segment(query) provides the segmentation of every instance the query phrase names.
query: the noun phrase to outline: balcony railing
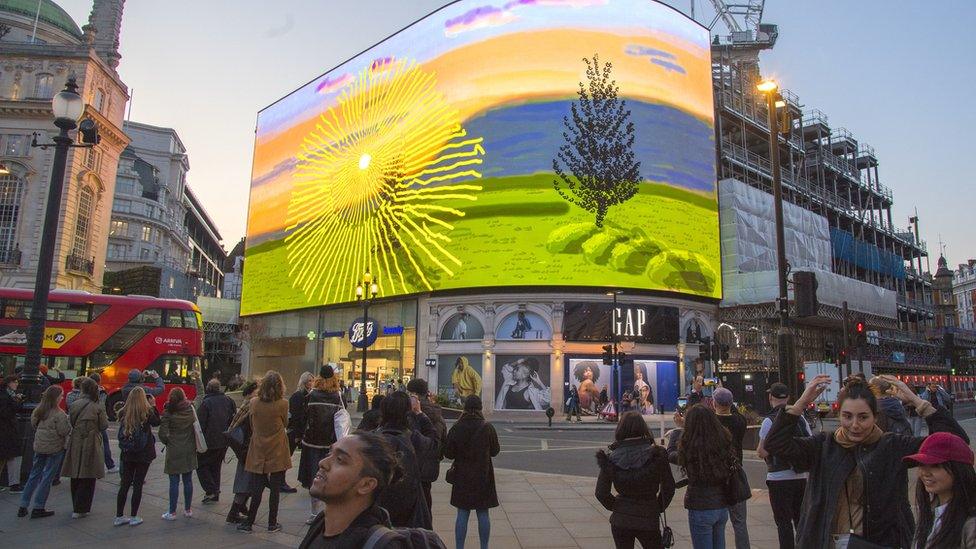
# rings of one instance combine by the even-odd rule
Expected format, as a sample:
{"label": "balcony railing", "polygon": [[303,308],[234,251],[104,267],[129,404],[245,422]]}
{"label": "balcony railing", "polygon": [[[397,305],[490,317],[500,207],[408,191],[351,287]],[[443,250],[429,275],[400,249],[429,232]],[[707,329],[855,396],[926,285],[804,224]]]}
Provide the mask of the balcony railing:
{"label": "balcony railing", "polygon": [[94,274],[95,257],[89,258],[75,254],[71,254],[66,257],[66,269],[68,270],[86,274],[90,276]]}
{"label": "balcony railing", "polygon": [[6,249],[0,248],[0,266],[9,267],[18,267],[21,265],[22,253],[16,244],[15,247],[11,249]]}

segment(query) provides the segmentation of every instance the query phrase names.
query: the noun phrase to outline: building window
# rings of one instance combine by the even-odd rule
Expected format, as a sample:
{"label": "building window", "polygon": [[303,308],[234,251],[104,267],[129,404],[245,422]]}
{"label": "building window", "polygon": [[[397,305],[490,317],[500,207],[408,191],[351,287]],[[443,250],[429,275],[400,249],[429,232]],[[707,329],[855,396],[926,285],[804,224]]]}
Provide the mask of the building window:
{"label": "building window", "polygon": [[86,168],[94,171],[96,166],[96,152],[93,146],[85,150],[85,154],[83,163]]}
{"label": "building window", "polygon": [[143,260],[148,260],[149,258],[149,250],[146,248],[141,248],[140,251],[140,259]]}
{"label": "building window", "polygon": [[30,148],[29,144],[30,142],[29,136],[23,135],[5,135],[3,138],[3,155],[8,156],[28,156]]}
{"label": "building window", "polygon": [[110,227],[110,236],[121,236],[123,237],[128,236],[128,222],[119,220],[112,220]]}
{"label": "building window", "polygon": [[36,76],[34,92],[34,98],[49,99],[53,97],[54,93],[53,94],[54,77],[50,74],[43,74],[43,73]]}
{"label": "building window", "polygon": [[118,194],[133,195],[135,191],[135,186],[133,181],[129,180],[121,180],[117,182],[116,193]]}
{"label": "building window", "polygon": [[116,199],[113,203],[113,211],[123,213],[129,213],[131,210],[131,201],[129,200]]}
{"label": "building window", "polygon": [[146,242],[150,242],[152,235],[152,228],[148,226],[143,226],[142,228],[141,239]]}
{"label": "building window", "polygon": [[72,253],[78,257],[87,258],[90,235],[91,222],[94,204],[94,191],[89,187],[83,186],[79,194],[78,210],[76,220]]}
{"label": "building window", "polygon": [[105,95],[104,91],[100,89],[96,89],[94,96],[93,105],[98,112],[102,112],[105,101]]}
{"label": "building window", "polygon": [[0,254],[7,254],[16,247],[16,234],[19,217],[19,212],[24,184],[22,177],[11,168],[11,173],[0,176]]}

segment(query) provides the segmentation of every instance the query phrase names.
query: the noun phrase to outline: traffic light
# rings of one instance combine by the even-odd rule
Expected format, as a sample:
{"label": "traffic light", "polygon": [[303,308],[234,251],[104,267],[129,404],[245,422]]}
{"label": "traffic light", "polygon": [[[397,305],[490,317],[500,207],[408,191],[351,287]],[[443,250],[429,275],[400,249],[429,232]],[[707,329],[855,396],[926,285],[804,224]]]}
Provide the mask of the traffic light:
{"label": "traffic light", "polygon": [[707,337],[703,337],[700,346],[700,356],[706,363],[712,360],[711,338]]}
{"label": "traffic light", "polygon": [[729,346],[726,344],[720,344],[720,360],[724,363],[728,361],[729,355]]}
{"label": "traffic light", "polygon": [[807,271],[799,271],[793,274],[795,311],[797,317],[804,317],[817,316],[818,312],[818,306],[817,291],[818,285],[815,273]]}
{"label": "traffic light", "polygon": [[856,346],[860,346],[866,344],[866,323],[862,320],[857,320],[854,325],[854,335],[853,340]]}
{"label": "traffic light", "polygon": [[603,351],[602,360],[604,365],[613,365],[613,345],[608,344],[602,347]]}
{"label": "traffic light", "polygon": [[627,355],[626,354],[622,352],[618,352],[617,355],[618,364],[623,364],[627,357]]}
{"label": "traffic light", "polygon": [[827,341],[824,345],[824,358],[825,362],[834,363],[835,359],[835,351],[833,342]]}

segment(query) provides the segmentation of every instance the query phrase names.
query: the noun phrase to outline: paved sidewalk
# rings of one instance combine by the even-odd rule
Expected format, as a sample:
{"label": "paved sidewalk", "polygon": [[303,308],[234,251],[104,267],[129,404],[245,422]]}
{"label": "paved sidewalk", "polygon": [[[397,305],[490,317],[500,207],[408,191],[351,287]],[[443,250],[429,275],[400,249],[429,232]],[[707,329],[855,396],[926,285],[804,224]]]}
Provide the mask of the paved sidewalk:
{"label": "paved sidewalk", "polygon": [[[57,511],[54,517],[33,520],[15,517],[20,495],[0,492],[0,538],[4,547],[114,548],[187,547],[242,547],[297,546],[306,529],[304,522],[308,515],[307,491],[282,495],[279,517],[284,531],[272,534],[262,531],[267,521],[266,496],[253,534],[240,534],[224,522],[231,498],[228,492],[217,505],[198,504],[204,493],[195,485],[193,518],[167,522],[159,517],[167,509],[168,479],[162,472],[162,456],[154,462],[147,479],[140,514],[146,522],[138,527],[112,526],[119,475],[111,474],[98,482],[92,512],[87,518],[72,520],[68,480],[53,488],[46,508]],[[505,548],[532,547],[612,547],[606,512],[593,496],[596,480],[589,478],[495,469],[500,507],[491,510],[491,547]],[[749,505],[749,524],[753,548],[771,548],[776,546],[776,534],[765,490],[757,490]],[[440,479],[433,487],[434,527],[449,547],[454,547],[455,509],[449,505],[450,486]],[[684,490],[679,490],[669,512],[670,524],[676,533],[676,547],[690,547],[686,513],[681,505]],[[473,513],[470,520],[466,547],[477,547],[477,523]],[[231,487],[235,463],[231,461],[223,467],[223,487]],[[294,468],[288,474],[289,484],[296,485]],[[733,538],[730,526],[726,535],[730,543]]]}

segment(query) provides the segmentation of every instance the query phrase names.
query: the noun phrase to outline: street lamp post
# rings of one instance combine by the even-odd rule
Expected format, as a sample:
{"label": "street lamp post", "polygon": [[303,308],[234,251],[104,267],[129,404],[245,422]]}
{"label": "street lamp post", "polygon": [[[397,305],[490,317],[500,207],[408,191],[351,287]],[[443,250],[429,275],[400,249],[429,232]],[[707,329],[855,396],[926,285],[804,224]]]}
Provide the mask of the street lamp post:
{"label": "street lamp post", "polygon": [[377,279],[372,276],[367,268],[361,280],[356,287],[356,297],[357,301],[362,301],[363,305],[363,336],[362,356],[361,379],[359,396],[359,400],[357,404],[357,412],[364,412],[368,409],[366,385],[367,375],[367,356],[369,329],[369,325],[368,312],[369,306],[378,293],[378,284]]}
{"label": "street lamp post", "polygon": [[779,126],[777,118],[777,106],[782,104],[776,81],[765,80],[756,86],[758,90],[766,95],[768,110],[769,141],[774,207],[777,253],[777,268],[779,292],[777,303],[780,321],[777,333],[777,342],[780,380],[788,386],[792,395],[798,394],[794,372],[793,349],[793,338],[790,329],[787,277],[788,269],[785,246],[781,173],[779,154]]}
{"label": "street lamp post", "polygon": [[[75,145],[69,132],[78,127],[78,120],[84,112],[85,104],[77,92],[78,87],[74,77],[69,77],[65,86],[52,100],[52,110],[55,118],[54,124],[61,131],[52,139],[55,151],[40,245],[31,313],[27,336],[24,370],[20,384],[27,402],[35,403],[39,401],[41,386],[39,368],[42,356],[42,349],[53,264],[68,150],[73,147],[92,147],[98,140],[90,120],[82,121],[84,142]],[[31,146],[47,149],[53,144],[37,144],[35,139]]]}
{"label": "street lamp post", "polygon": [[607,291],[607,295],[612,297],[612,306],[610,318],[610,323],[609,338],[612,345],[612,375],[611,373],[612,390],[615,404],[614,408],[619,412],[619,407],[622,397],[622,385],[620,377],[620,371],[617,327],[617,296],[621,294],[622,290]]}

